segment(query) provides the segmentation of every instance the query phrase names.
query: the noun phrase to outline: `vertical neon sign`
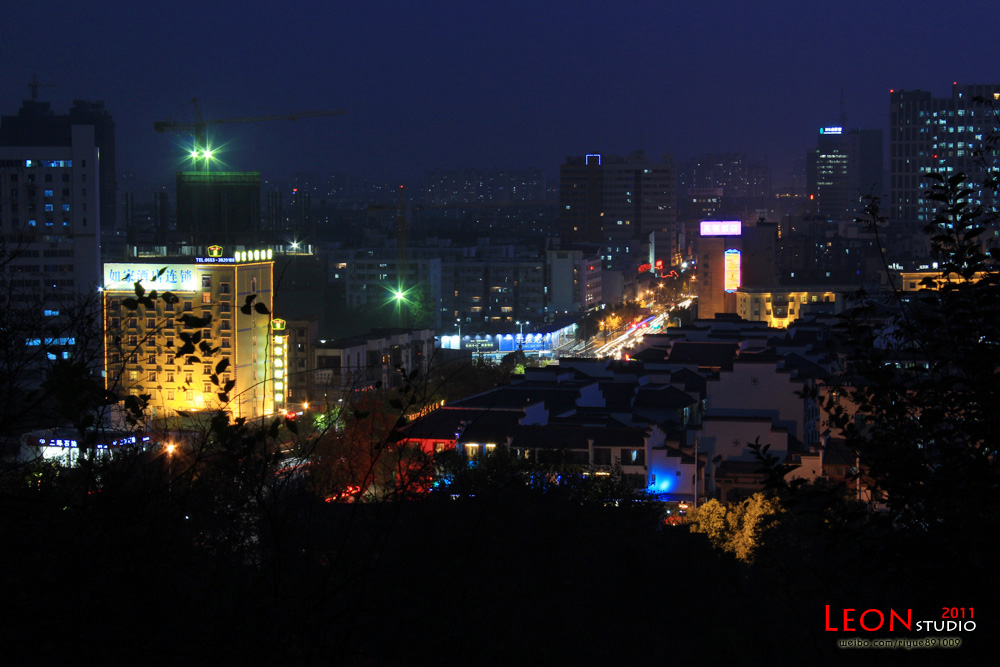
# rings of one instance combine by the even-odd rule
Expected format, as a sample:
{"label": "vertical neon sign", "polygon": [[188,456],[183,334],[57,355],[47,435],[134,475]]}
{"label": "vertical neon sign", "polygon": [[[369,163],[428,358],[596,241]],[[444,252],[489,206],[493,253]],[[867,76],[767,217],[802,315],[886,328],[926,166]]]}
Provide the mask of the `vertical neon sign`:
{"label": "vertical neon sign", "polygon": [[724,288],[726,292],[735,292],[740,285],[741,271],[741,258],[740,251],[736,249],[726,249],[724,259],[724,275],[725,277]]}

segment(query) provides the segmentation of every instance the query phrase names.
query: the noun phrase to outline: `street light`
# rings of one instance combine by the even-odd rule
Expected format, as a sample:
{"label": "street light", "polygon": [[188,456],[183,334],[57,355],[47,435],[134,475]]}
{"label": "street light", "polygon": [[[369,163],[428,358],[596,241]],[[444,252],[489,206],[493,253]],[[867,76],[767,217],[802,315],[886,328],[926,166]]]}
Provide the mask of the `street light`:
{"label": "street light", "polygon": [[523,327],[526,325],[530,325],[530,321],[518,321],[514,322],[520,327],[519,340],[519,347],[523,348]]}
{"label": "street light", "polygon": [[174,456],[177,450],[177,445],[171,441],[164,444],[164,449],[168,462],[167,469],[167,476],[168,494],[171,493],[172,487],[172,473]]}

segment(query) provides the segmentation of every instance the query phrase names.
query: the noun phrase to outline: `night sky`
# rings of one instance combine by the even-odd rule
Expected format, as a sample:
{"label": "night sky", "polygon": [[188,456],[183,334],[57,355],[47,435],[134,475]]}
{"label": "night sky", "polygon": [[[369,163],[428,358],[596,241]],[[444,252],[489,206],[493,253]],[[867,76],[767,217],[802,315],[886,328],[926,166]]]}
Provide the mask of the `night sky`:
{"label": "night sky", "polygon": [[171,181],[189,137],[177,133],[158,135],[151,129],[155,120],[193,121],[192,97],[198,97],[205,119],[240,117],[319,109],[345,109],[348,115],[304,120],[218,126],[213,144],[228,143],[224,158],[230,168],[261,170],[266,178],[285,178],[299,171],[351,173],[385,180],[414,182],[434,167],[537,167],[554,176],[565,156],[594,152],[626,154],[642,145],[653,158],[667,151],[679,160],[708,151],[743,151],[754,161],[769,161],[780,186],[824,125],[839,124],[841,88],[850,126],[887,127],[889,88],[923,88],[945,96],[953,82],[990,83],[999,80],[1000,44],[994,37],[1000,6],[994,1],[970,1],[703,2],[480,2],[141,2],[6,2],[0,21],[0,51],[5,68],[0,87],[0,113],[15,114],[34,74],[46,85],[38,95],[63,114],[73,99],[103,99],[116,120],[119,171],[132,170],[144,181]]}

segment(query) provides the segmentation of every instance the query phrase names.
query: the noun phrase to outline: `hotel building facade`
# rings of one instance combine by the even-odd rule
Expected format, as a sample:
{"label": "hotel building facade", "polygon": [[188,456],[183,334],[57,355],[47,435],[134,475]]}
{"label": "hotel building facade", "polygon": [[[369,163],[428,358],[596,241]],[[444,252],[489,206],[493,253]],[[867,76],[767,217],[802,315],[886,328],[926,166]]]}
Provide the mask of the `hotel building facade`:
{"label": "hotel building facade", "polygon": [[[106,350],[105,365],[107,389],[121,395],[147,396],[147,415],[154,419],[196,412],[223,410],[235,418],[256,419],[281,409],[286,401],[287,371],[286,331],[281,320],[272,318],[273,262],[270,250],[239,251],[225,255],[221,246],[211,246],[204,257],[159,258],[121,263],[106,263],[103,267],[103,294]],[[194,343],[195,353],[178,354],[188,340]],[[134,303],[139,293],[152,299],[152,304]],[[223,390],[232,381],[229,392]],[[249,313],[242,312],[249,303]]]}

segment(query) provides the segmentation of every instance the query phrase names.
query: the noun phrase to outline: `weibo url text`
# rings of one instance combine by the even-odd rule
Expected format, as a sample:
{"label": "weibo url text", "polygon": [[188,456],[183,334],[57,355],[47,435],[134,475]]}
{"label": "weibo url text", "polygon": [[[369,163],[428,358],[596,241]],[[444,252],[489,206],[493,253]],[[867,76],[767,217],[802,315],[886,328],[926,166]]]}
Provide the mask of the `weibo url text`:
{"label": "weibo url text", "polygon": [[917,639],[890,638],[880,639],[876,638],[870,639],[853,638],[849,639],[841,639],[837,641],[837,647],[847,649],[854,648],[881,648],[900,649],[943,648],[959,648],[962,644],[962,639],[958,637],[926,637]]}

